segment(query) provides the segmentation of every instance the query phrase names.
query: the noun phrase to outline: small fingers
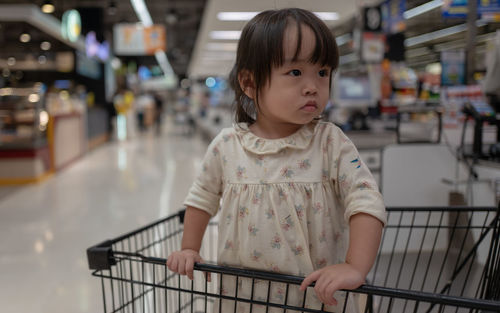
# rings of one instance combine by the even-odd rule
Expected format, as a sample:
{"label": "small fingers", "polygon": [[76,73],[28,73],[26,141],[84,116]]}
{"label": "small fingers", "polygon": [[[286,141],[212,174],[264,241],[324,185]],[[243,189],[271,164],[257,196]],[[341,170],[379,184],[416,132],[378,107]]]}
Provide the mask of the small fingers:
{"label": "small fingers", "polygon": [[340,282],[334,277],[327,277],[323,276],[317,280],[316,284],[314,289],[317,295],[321,302],[328,305],[337,305],[337,301],[334,297],[334,293],[340,289]]}
{"label": "small fingers", "polygon": [[317,280],[321,275],[321,272],[319,271],[315,271],[307,276],[303,281],[300,286],[300,290],[303,291],[313,282]]}
{"label": "small fingers", "polygon": [[325,292],[325,297],[327,300],[329,305],[337,305],[338,303],[338,302],[334,296],[335,293],[339,290],[339,286],[337,282],[333,281],[335,282],[332,282],[326,287]]}
{"label": "small fingers", "polygon": [[[187,275],[188,278],[192,280],[194,279],[194,268],[195,262],[203,263],[203,261],[199,255],[195,255],[187,253],[177,252],[173,252],[167,260],[167,265],[168,269],[181,275]],[[208,282],[211,282],[211,275],[208,271],[205,275]]]}
{"label": "small fingers", "polygon": [[315,285],[314,290],[317,296],[321,302],[327,304],[328,300],[325,296],[324,289],[323,284],[324,286],[324,279],[321,279],[321,278],[317,280]]}
{"label": "small fingers", "polygon": [[178,268],[177,272],[182,275],[186,275],[186,260],[187,259],[183,258],[182,259],[178,261]]}
{"label": "small fingers", "polygon": [[178,261],[176,257],[172,255],[171,255],[167,261],[167,265],[170,270],[174,272],[177,272]]}
{"label": "small fingers", "polygon": [[186,261],[185,266],[185,270],[187,275],[189,279],[193,280],[193,273],[194,263],[194,259],[190,258],[189,257]]}

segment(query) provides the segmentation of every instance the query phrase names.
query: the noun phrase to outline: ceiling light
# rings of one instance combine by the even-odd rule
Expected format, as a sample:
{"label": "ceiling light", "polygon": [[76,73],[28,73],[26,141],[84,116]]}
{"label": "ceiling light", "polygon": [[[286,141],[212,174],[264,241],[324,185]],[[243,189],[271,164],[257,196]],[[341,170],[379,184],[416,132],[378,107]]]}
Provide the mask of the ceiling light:
{"label": "ceiling light", "polygon": [[340,64],[343,65],[357,61],[359,61],[359,57],[356,53],[352,53],[346,55],[340,56],[339,61]]}
{"label": "ceiling light", "polygon": [[233,52],[223,51],[206,51],[202,56],[203,59],[208,60],[235,60],[236,58],[236,54],[233,50]]}
{"label": "ceiling light", "polygon": [[[222,21],[247,21],[251,19],[261,12],[220,12],[217,14],[217,18]],[[314,14],[323,20],[338,20],[339,18],[339,14],[335,12],[314,12]]]}
{"label": "ceiling light", "polygon": [[322,20],[327,21],[338,20],[339,18],[339,14],[336,12],[312,12]]}
{"label": "ceiling light", "polygon": [[40,96],[38,94],[34,93],[30,94],[28,98],[29,102],[34,103],[38,102],[40,100]]}
{"label": "ceiling light", "polygon": [[40,123],[41,125],[46,126],[48,124],[49,120],[49,115],[47,111],[42,111],[39,113],[39,117]]}
{"label": "ceiling light", "polygon": [[111,65],[113,69],[118,70],[122,65],[122,63],[120,59],[116,57],[114,57],[111,61]]}
{"label": "ceiling light", "polygon": [[443,5],[444,0],[433,0],[409,10],[405,11],[403,15],[405,19],[410,19],[417,16],[434,9],[439,7]]}
{"label": "ceiling light", "polygon": [[158,51],[155,53],[155,57],[160,67],[164,73],[165,76],[170,75],[174,75],[174,72],[168,59],[164,51]]}
{"label": "ceiling light", "polygon": [[239,39],[241,35],[241,31],[211,31],[210,34],[210,38],[216,40],[237,40]]}
{"label": "ceiling light", "polygon": [[246,21],[251,19],[259,13],[260,12],[220,12],[217,14],[217,18],[222,21]]}
{"label": "ceiling light", "polygon": [[173,25],[173,24],[177,23],[178,19],[176,10],[174,9],[169,9],[165,17],[165,22],[169,25]]}
{"label": "ceiling light", "polygon": [[343,35],[335,37],[337,45],[338,46],[340,46],[348,42],[352,39],[352,35],[349,33]]}
{"label": "ceiling light", "polygon": [[[461,49],[465,47],[466,45],[465,39],[466,38],[452,41],[450,41],[434,45],[434,49],[437,53],[438,52],[455,49]],[[482,34],[483,35],[478,35],[475,40],[477,45],[478,44],[483,43],[493,39],[496,35],[495,31],[490,33]]]}
{"label": "ceiling light", "polygon": [[51,43],[47,41],[43,41],[40,45],[41,50],[46,51],[50,50],[51,46]]}
{"label": "ceiling light", "polygon": [[213,42],[209,42],[211,43],[207,43],[206,48],[207,50],[212,51],[236,51],[237,49],[237,43],[218,43],[220,42],[215,43]]}
{"label": "ceiling light", "polygon": [[49,14],[54,12],[55,10],[55,8],[51,1],[44,1],[41,8],[42,10],[42,12]]}
{"label": "ceiling light", "polygon": [[28,43],[31,39],[31,37],[29,33],[25,32],[24,32],[20,35],[19,40],[24,43]]}
{"label": "ceiling light", "polygon": [[209,88],[215,87],[216,83],[216,82],[215,78],[211,77],[208,77],[205,81],[206,86]]}
{"label": "ceiling light", "polygon": [[46,64],[47,60],[46,56],[42,55],[41,54],[38,58],[38,62],[41,64]]}
{"label": "ceiling light", "polygon": [[16,63],[16,59],[13,57],[9,57],[7,60],[7,65],[12,66],[14,66]]}
{"label": "ceiling light", "polygon": [[442,67],[441,63],[431,63],[426,66],[426,72],[436,75],[440,75],[442,72]]}
{"label": "ceiling light", "polygon": [[146,27],[152,26],[153,24],[152,19],[148,10],[145,4],[144,0],[131,0],[131,3],[138,17],[142,24]]}
{"label": "ceiling light", "polygon": [[[467,24],[461,24],[425,34],[409,38],[404,41],[405,47],[409,47],[424,43],[433,40],[438,39],[458,33],[465,31],[468,27]],[[479,27],[486,25],[486,23],[480,20],[476,20],[476,26]]]}

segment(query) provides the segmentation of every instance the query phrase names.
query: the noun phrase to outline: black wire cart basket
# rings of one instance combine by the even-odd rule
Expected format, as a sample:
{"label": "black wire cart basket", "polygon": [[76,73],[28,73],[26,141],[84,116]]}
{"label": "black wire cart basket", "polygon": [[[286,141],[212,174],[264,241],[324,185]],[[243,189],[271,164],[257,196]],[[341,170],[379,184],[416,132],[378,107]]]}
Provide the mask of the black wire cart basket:
{"label": "black wire cart basket", "polygon": [[[355,290],[337,292],[336,299],[343,299],[336,308],[314,305],[308,300],[314,293],[312,287],[298,294],[298,287],[304,278],[294,276],[215,265],[217,241],[217,222],[211,222],[207,228],[202,246],[201,255],[214,263],[195,264],[194,280],[169,271],[166,265],[166,257],[173,251],[180,249],[184,215],[183,211],[114,239],[106,241],[87,250],[88,262],[93,275],[101,279],[104,312],[224,312],[253,312],[471,312],[500,312],[500,209],[487,207],[434,207],[430,208],[388,208],[388,222],[384,230],[381,246],[375,263],[367,279],[367,283]],[[220,286],[227,280],[234,280],[234,289],[229,292]],[[270,296],[271,290],[279,292],[280,298]],[[205,278],[207,272],[211,273],[212,278],[210,283]],[[248,285],[245,292],[240,289],[243,281]],[[230,306],[221,305],[225,300]]]}

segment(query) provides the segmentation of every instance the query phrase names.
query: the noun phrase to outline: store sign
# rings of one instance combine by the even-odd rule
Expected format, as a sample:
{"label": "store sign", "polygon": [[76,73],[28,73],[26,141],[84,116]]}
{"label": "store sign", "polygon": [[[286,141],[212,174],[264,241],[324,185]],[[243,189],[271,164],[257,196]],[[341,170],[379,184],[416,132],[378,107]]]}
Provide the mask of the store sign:
{"label": "store sign", "polygon": [[402,32],[406,29],[406,25],[404,15],[406,8],[406,0],[387,0],[381,5],[382,17],[382,27],[385,32],[391,34]]}
{"label": "store sign", "polygon": [[102,41],[104,42],[100,43],[97,41],[95,32],[92,31],[87,34],[85,42],[86,52],[87,57],[92,58],[92,57],[96,57],[103,61],[107,61],[109,59],[110,51],[109,43],[106,41]]}
{"label": "store sign", "polygon": [[482,14],[487,13],[500,13],[500,0],[478,0],[478,13]]}
{"label": "store sign", "polygon": [[363,60],[368,63],[379,63],[383,60],[385,51],[385,35],[380,33],[366,32],[363,34],[363,38],[362,43],[363,47],[361,51],[361,55]]}
{"label": "store sign", "polygon": [[150,27],[145,27],[138,24],[116,24],[113,29],[114,39],[114,51],[116,55],[153,55],[158,51],[166,51],[166,31],[164,26],[160,25],[154,25]]}
{"label": "store sign", "polygon": [[[446,18],[466,18],[468,11],[468,0],[445,0],[442,7],[442,16]],[[500,0],[477,0],[477,9],[478,17],[489,20],[493,20],[500,15]]]}
{"label": "store sign", "polygon": [[465,83],[465,53],[462,49],[458,51],[445,51],[441,52],[442,76],[441,81],[442,85],[446,86],[461,85]]}
{"label": "store sign", "polygon": [[61,31],[62,37],[72,42],[76,42],[81,34],[81,19],[80,15],[77,10],[69,10],[64,13],[62,18]]}

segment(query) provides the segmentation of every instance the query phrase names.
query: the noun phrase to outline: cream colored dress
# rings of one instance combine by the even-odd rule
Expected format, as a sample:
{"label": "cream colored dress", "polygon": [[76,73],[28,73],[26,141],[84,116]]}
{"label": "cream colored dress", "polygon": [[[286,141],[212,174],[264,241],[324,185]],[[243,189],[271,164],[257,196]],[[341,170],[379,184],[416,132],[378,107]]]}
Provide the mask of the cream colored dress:
{"label": "cream colored dress", "polygon": [[[277,272],[303,276],[325,266],[344,262],[348,243],[348,220],[354,214],[363,212],[374,216],[385,224],[386,216],[384,204],[375,181],[352,143],[340,129],[331,123],[311,122],[290,136],[279,139],[263,139],[253,134],[244,123],[225,129],[212,141],[204,158],[201,172],[193,184],[184,204],[206,211],[212,215],[219,214],[218,264]],[[272,284],[268,300],[268,282],[256,281],[254,286],[253,300],[284,303],[286,292],[284,284]],[[287,304],[302,305],[303,293],[298,292],[298,287],[292,286],[289,290]],[[250,297],[252,280],[240,279],[237,297]],[[221,289],[222,294],[235,296],[236,278],[226,278]],[[322,306],[315,297],[313,289],[308,289],[306,307],[318,309]],[[340,305],[324,309],[328,311],[342,311],[343,292],[337,294]],[[250,312],[250,304],[238,303],[236,312]],[[234,312],[234,302],[227,301],[221,312]],[[252,312],[266,312],[259,305],[252,305]],[[283,309],[270,309],[269,312],[284,312]]]}

